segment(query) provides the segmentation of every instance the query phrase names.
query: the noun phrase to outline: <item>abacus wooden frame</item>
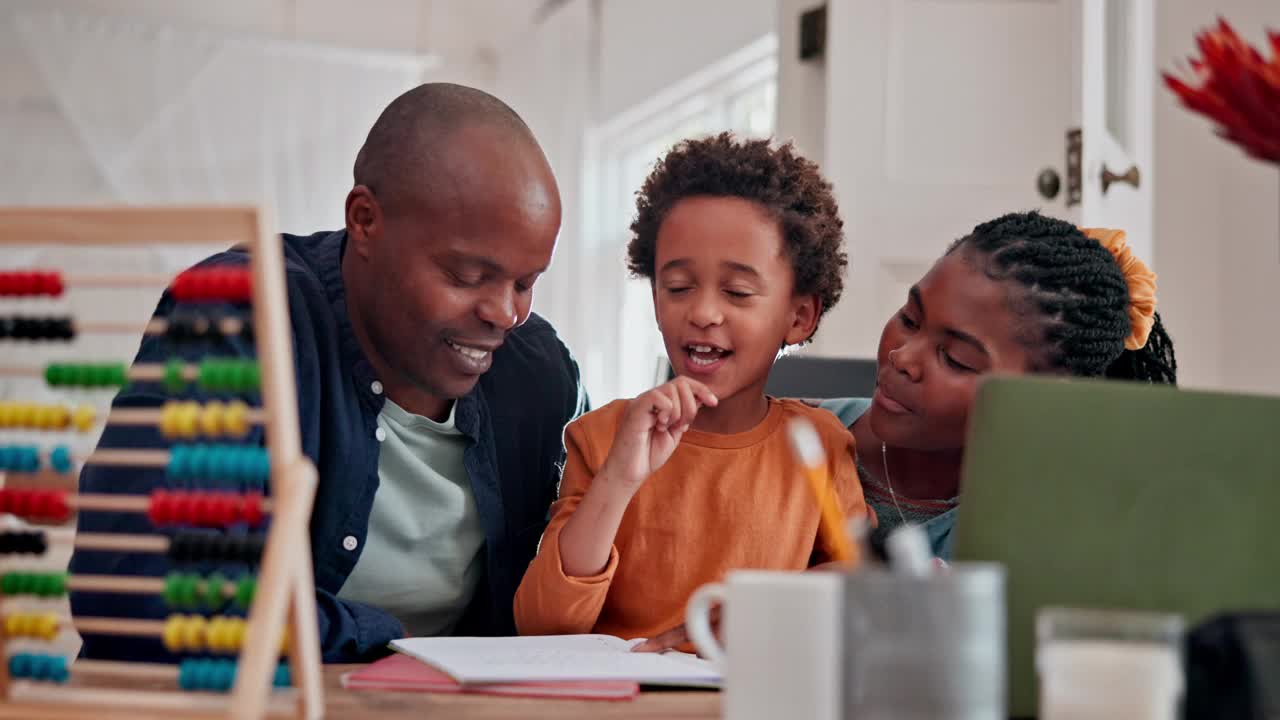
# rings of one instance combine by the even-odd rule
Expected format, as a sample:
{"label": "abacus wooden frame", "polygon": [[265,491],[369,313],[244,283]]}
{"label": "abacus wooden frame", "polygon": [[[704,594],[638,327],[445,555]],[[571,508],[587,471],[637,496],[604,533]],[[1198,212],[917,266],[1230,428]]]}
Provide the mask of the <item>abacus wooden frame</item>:
{"label": "abacus wooden frame", "polygon": [[[239,655],[235,685],[226,698],[173,691],[128,690],[77,686],[55,687],[24,681],[9,681],[6,662],[0,662],[0,717],[39,720],[82,716],[87,710],[100,717],[135,717],[161,714],[167,718],[256,718],[283,710],[297,718],[323,717],[323,689],[308,525],[317,481],[314,467],[301,451],[281,237],[272,231],[264,212],[252,206],[162,207],[112,207],[0,208],[0,245],[145,246],[156,244],[244,245],[249,248],[253,287],[253,318],[261,375],[263,408],[267,411],[266,434],[271,467],[271,487],[275,508],[258,577],[258,588],[248,615],[249,631]],[[271,679],[278,656],[279,639],[287,623],[290,629],[289,659],[296,699],[284,706],[272,697]],[[0,627],[0,653],[6,644]]]}

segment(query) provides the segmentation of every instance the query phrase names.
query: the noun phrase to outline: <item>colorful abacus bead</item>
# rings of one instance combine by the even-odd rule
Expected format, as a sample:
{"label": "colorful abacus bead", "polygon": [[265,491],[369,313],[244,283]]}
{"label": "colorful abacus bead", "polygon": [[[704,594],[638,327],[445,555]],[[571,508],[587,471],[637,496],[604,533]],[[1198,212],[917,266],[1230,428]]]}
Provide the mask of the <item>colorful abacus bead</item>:
{"label": "colorful abacus bead", "polygon": [[79,432],[89,432],[94,428],[96,420],[96,409],[93,405],[84,404],[77,407],[73,412],[71,418],[71,423]]}
{"label": "colorful abacus bead", "polygon": [[57,638],[60,630],[59,617],[54,611],[45,613],[15,613],[7,615],[4,620],[5,633],[11,637],[20,637],[41,639],[47,641],[51,641]]}
{"label": "colorful abacus bead", "polygon": [[0,590],[5,595],[31,595],[52,598],[63,596],[66,592],[67,575],[63,572],[29,572],[15,571],[5,573],[0,579]]}
{"label": "colorful abacus bead", "polygon": [[8,659],[8,668],[10,676],[16,679],[26,679],[45,682],[64,683],[69,679],[69,671],[65,657],[60,656],[32,653],[16,653]]}
{"label": "colorful abacus bead", "polygon": [[207,392],[250,393],[258,390],[260,385],[260,375],[257,362],[252,360],[232,359],[205,359],[200,363],[198,377],[199,388]]}
{"label": "colorful abacus bead", "polygon": [[0,272],[0,296],[47,296],[56,297],[62,295],[64,288],[61,276],[58,272],[36,271],[12,271],[8,272]]}
{"label": "colorful abacus bead", "polygon": [[166,576],[164,588],[162,592],[162,596],[167,606],[174,609],[194,609],[198,606],[199,588],[200,579],[198,575],[179,573],[171,573]]}
{"label": "colorful abacus bead", "polygon": [[51,363],[45,369],[45,380],[50,387],[70,386],[95,388],[106,387],[123,387],[127,382],[127,369],[123,363]]}
{"label": "colorful abacus bead", "polygon": [[234,602],[237,607],[244,610],[248,610],[252,603],[256,590],[256,578],[250,575],[243,575],[237,582],[234,598]]}
{"label": "colorful abacus bead", "polygon": [[172,525],[186,525],[215,528],[226,527],[239,523],[244,523],[251,527],[258,527],[264,521],[263,500],[262,494],[253,492],[238,494],[226,492],[172,492],[164,490],[152,491],[149,502],[148,515],[154,525],[161,527]]}
{"label": "colorful abacus bead", "polygon": [[14,531],[0,531],[0,556],[7,555],[43,555],[47,550],[47,543],[43,531]]}
{"label": "colorful abacus bead", "polygon": [[40,430],[64,430],[73,423],[75,415],[63,405],[34,403],[18,401],[0,401],[0,428],[10,428]]}
{"label": "colorful abacus bead", "polygon": [[207,649],[210,653],[221,654],[228,654],[235,653],[243,645],[246,628],[246,623],[242,618],[223,616],[216,616],[210,619],[206,633]]}
{"label": "colorful abacus bead", "polygon": [[180,444],[172,446],[167,471],[169,478],[181,484],[196,481],[227,484],[232,486],[241,485],[256,489],[264,488],[270,474],[269,456],[265,448],[248,446],[195,444],[191,445]]}
{"label": "colorful abacus bead", "polygon": [[73,468],[73,459],[70,450],[64,445],[59,445],[54,447],[50,453],[50,465],[54,471],[61,474],[65,474],[71,472]]}
{"label": "colorful abacus bead", "polygon": [[19,445],[0,446],[0,471],[27,473],[37,472],[40,468],[39,450],[34,446]]}
{"label": "colorful abacus bead", "polygon": [[167,391],[173,394],[180,394],[186,389],[187,385],[185,374],[186,363],[180,358],[175,357],[168,360],[165,365],[163,383]]}
{"label": "colorful abacus bead", "polygon": [[70,317],[35,317],[12,316],[8,317],[0,317],[0,339],[27,340],[31,341],[52,340],[62,341],[74,339],[75,331],[73,322]]}
{"label": "colorful abacus bead", "polygon": [[179,302],[198,302],[221,301],[236,303],[246,303],[252,299],[252,283],[249,269],[234,267],[193,268],[180,274],[174,280],[170,288],[172,296]]}
{"label": "colorful abacus bead", "polygon": [[47,520],[57,522],[65,521],[71,512],[64,491],[54,490],[7,488],[0,488],[0,513],[9,513],[22,518],[37,520]]}
{"label": "colorful abacus bead", "polygon": [[193,532],[177,532],[171,538],[167,554],[170,562],[178,565],[208,562],[254,564],[259,563],[265,546],[265,538],[262,534],[234,535],[215,535]]}
{"label": "colorful abacus bead", "polygon": [[[227,692],[234,686],[237,666],[234,660],[216,658],[196,658],[183,660],[179,665],[179,675],[178,684],[181,689],[191,691],[204,691]],[[272,679],[273,686],[279,688],[292,686],[289,665],[282,663],[277,666]]]}

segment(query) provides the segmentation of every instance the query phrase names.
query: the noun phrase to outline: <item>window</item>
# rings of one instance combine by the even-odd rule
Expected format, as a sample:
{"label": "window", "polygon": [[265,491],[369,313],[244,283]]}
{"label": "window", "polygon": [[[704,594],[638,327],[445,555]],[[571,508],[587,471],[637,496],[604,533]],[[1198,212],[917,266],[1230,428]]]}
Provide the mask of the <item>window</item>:
{"label": "window", "polygon": [[777,85],[776,37],[769,35],[648,101],[589,131],[584,193],[588,249],[601,276],[587,281],[586,294],[596,299],[594,325],[602,331],[581,357],[583,377],[596,408],[617,397],[630,397],[652,387],[665,353],[653,316],[651,292],[648,282],[629,279],[625,267],[625,248],[635,210],[635,195],[657,160],[679,140],[730,130],[747,137],[769,137],[775,128]]}

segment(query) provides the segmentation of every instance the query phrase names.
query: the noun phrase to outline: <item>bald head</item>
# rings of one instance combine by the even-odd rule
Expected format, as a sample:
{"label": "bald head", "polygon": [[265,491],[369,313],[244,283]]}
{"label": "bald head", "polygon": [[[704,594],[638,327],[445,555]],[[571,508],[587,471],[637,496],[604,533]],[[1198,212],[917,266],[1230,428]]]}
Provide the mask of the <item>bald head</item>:
{"label": "bald head", "polygon": [[541,158],[541,151],[532,133],[516,112],[496,97],[477,89],[450,83],[427,83],[405,92],[389,104],[376,121],[358,155],[354,167],[354,184],[367,186],[385,206],[399,206],[405,201],[428,201],[448,181],[441,167],[445,162],[446,151],[453,148],[457,131],[472,128],[485,130],[488,135],[500,141],[507,151],[533,151]]}

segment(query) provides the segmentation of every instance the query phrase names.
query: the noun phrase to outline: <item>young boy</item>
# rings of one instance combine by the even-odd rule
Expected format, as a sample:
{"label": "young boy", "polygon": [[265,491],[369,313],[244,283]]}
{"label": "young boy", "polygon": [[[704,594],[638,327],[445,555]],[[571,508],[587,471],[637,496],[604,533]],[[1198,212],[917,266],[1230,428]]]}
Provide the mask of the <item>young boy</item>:
{"label": "young boy", "polygon": [[676,379],[630,400],[618,400],[578,419],[566,428],[567,459],[553,516],[515,598],[515,621],[521,634],[604,633],[626,638],[649,637],[683,622],[685,603],[693,590],[735,568],[802,570],[830,559],[819,541],[819,507],[790,448],[786,421],[799,415],[811,420],[821,436],[840,503],[848,517],[867,513],[855,470],[851,436],[833,415],[795,401],[768,398],[763,389],[780,348],[807,342],[840,295],[845,258],[841,220],[830,187],[813,163],[797,155],[789,144],[774,148],[766,141],[740,141],[727,134],[680,143],[657,165],[639,193],[628,253],[631,272],[651,281],[657,320]]}

